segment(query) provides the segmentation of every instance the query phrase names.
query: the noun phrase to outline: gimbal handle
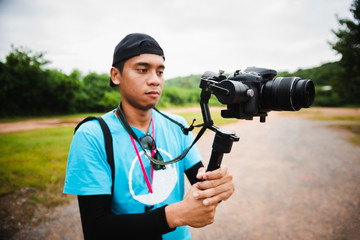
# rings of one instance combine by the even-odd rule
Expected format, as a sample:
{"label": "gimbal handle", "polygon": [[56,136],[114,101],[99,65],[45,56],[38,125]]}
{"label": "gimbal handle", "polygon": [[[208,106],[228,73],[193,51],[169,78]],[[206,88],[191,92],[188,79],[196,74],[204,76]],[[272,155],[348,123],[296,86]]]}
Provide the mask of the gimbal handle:
{"label": "gimbal handle", "polygon": [[213,143],[212,147],[212,151],[209,163],[207,169],[207,171],[212,171],[219,168],[221,164],[224,152],[225,153],[230,153],[232,146],[233,142],[235,142],[239,141],[239,137],[232,131],[226,129],[216,128],[216,132]]}

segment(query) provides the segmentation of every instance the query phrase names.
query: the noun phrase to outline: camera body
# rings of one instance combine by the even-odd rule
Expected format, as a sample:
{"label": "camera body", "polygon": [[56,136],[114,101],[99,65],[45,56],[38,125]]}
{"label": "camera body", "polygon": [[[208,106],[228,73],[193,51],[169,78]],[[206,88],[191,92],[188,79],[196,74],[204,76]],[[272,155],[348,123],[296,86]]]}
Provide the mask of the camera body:
{"label": "camera body", "polygon": [[307,108],[313,104],[315,92],[314,84],[311,80],[303,79],[296,77],[283,77],[273,78],[278,74],[275,70],[263,68],[249,67],[243,71],[237,70],[227,78],[222,70],[217,73],[208,71],[203,74],[201,79],[200,86],[203,89],[202,98],[208,93],[208,95],[213,94],[217,97],[218,101],[227,105],[227,109],[220,112],[223,118],[234,118],[252,120],[254,116],[259,116],[261,122],[265,122],[268,111],[297,111],[304,107]]}

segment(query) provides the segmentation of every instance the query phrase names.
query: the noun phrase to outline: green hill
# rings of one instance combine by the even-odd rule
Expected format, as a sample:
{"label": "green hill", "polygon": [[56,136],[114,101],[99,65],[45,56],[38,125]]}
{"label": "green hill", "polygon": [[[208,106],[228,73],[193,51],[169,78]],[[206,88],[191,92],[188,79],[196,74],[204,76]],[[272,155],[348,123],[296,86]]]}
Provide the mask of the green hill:
{"label": "green hill", "polygon": [[311,79],[314,83],[316,86],[320,86],[331,85],[332,81],[336,78],[336,73],[339,71],[338,62],[329,62],[317,67],[306,69],[300,69],[295,72],[291,73],[287,72],[282,72],[278,74],[279,77],[290,76],[298,76],[304,79]]}
{"label": "green hill", "polygon": [[194,89],[199,88],[199,85],[201,76],[200,74],[198,75],[191,75],[183,77],[178,77],[167,80],[166,79],[165,86],[168,87],[179,87],[189,89]]}

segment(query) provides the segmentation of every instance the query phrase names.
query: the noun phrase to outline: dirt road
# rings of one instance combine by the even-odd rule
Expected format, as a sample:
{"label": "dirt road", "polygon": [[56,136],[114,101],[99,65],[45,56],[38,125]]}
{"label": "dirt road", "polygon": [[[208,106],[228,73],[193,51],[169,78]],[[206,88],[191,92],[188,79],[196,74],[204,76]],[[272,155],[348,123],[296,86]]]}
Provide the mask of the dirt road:
{"label": "dirt road", "polygon": [[[194,240],[217,239],[310,239],[360,239],[360,148],[352,145],[345,140],[343,133],[328,127],[332,122],[326,121],[313,121],[301,119],[282,117],[270,117],[265,124],[254,121],[242,121],[224,127],[235,131],[240,138],[239,142],[234,144],[232,152],[224,157],[223,163],[229,167],[234,177],[236,190],[231,199],[219,205],[214,224],[200,229],[191,229]],[[76,201],[72,201],[69,205],[59,206],[49,215],[49,219],[33,229],[28,229],[18,233],[14,239],[82,239],[80,220]],[[204,159],[209,159],[214,134],[210,132],[201,139],[197,145]]]}
{"label": "dirt road", "polygon": [[[331,122],[313,121],[301,119],[279,118],[269,118],[266,124],[255,122],[242,122],[226,127],[236,131],[241,138],[239,142],[234,145],[231,154],[224,159],[224,163],[230,167],[235,179],[236,191],[232,198],[219,206],[214,224],[205,228],[193,230],[194,239],[333,239],[360,239],[360,148],[350,145],[339,132],[334,131],[327,127]],[[205,138],[199,145],[205,159],[209,159],[206,147],[212,141],[209,137],[207,145]]]}

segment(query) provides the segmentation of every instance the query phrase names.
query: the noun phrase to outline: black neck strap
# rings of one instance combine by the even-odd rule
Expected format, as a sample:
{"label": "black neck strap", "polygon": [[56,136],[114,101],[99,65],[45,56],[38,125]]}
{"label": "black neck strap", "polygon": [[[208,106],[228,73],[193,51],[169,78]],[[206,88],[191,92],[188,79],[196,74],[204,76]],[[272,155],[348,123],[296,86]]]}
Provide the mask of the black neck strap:
{"label": "black neck strap", "polygon": [[194,127],[198,127],[202,126],[201,130],[199,132],[191,145],[184,150],[182,154],[181,154],[177,157],[171,160],[166,162],[160,161],[151,157],[147,152],[139,139],[132,129],[128,122],[127,121],[123,112],[121,108],[121,103],[120,103],[116,110],[116,113],[117,117],[120,121],[125,129],[130,135],[140,146],[146,156],[149,160],[155,164],[162,165],[166,165],[174,163],[184,158],[189,151],[195,144],[200,138],[209,126],[210,126],[214,123],[212,121],[200,125],[194,126],[193,127],[193,123],[189,128],[186,128],[181,124],[162,113],[159,110],[155,109],[158,112],[163,116],[165,117],[174,123],[180,126],[185,135],[186,134],[190,131],[193,130]]}

